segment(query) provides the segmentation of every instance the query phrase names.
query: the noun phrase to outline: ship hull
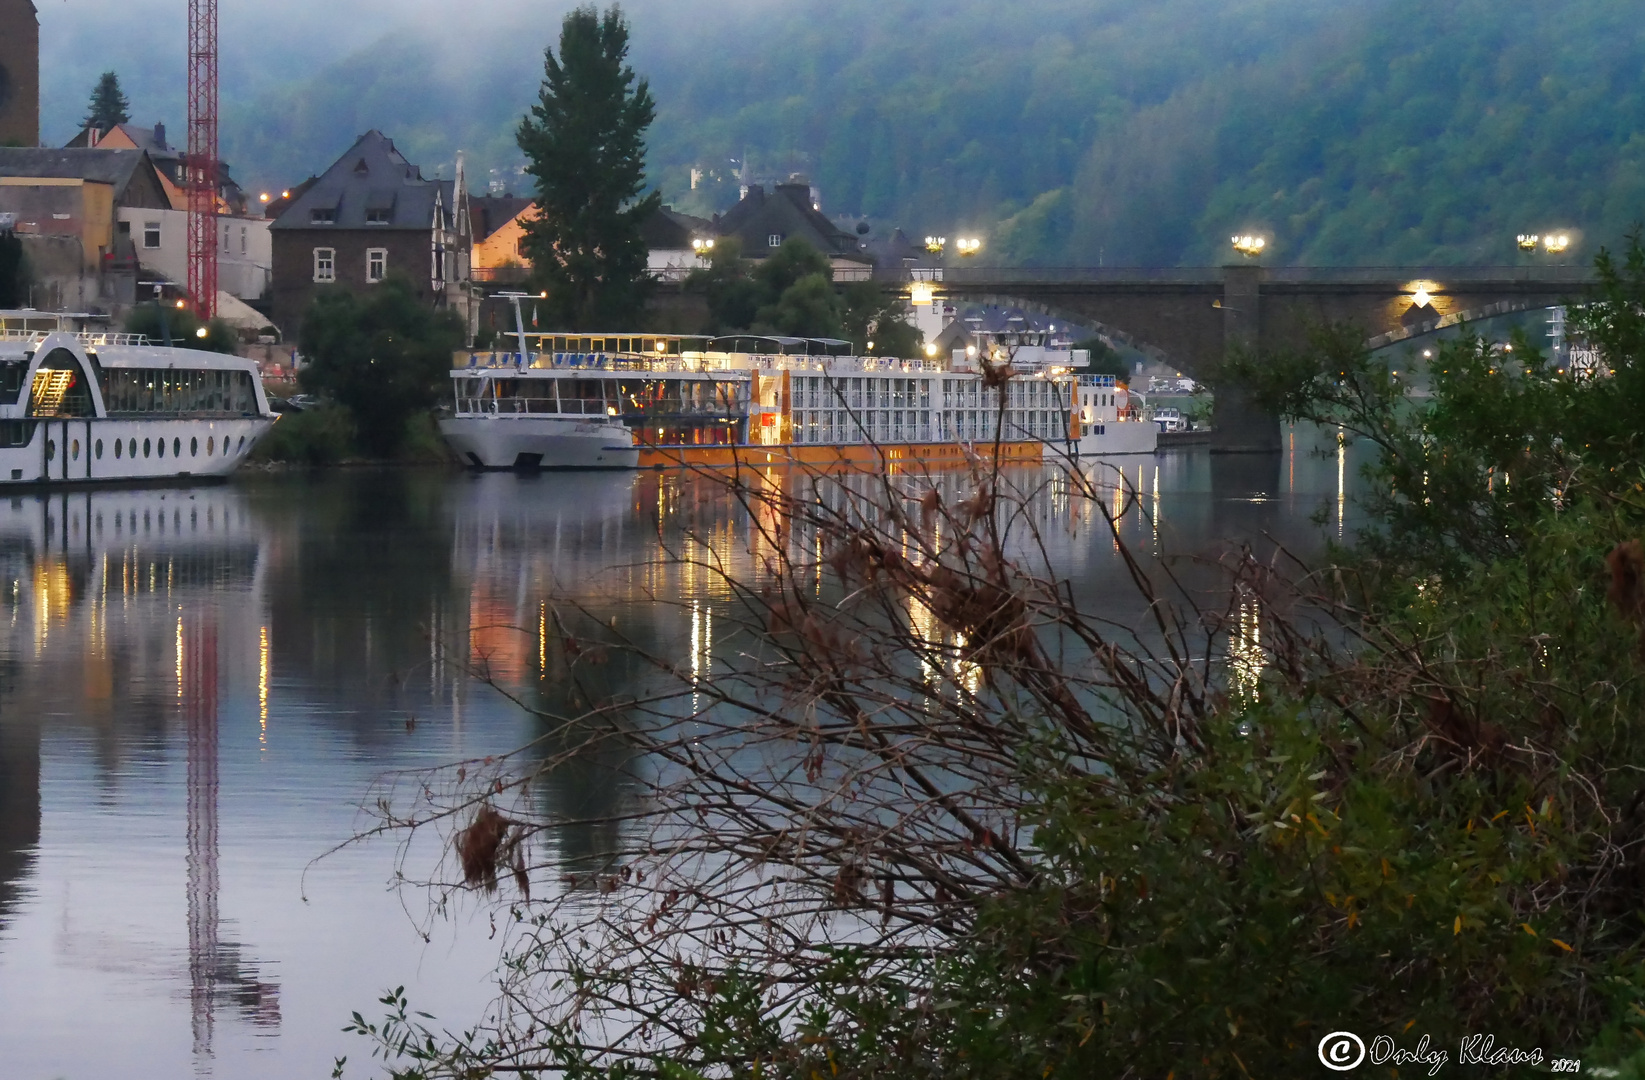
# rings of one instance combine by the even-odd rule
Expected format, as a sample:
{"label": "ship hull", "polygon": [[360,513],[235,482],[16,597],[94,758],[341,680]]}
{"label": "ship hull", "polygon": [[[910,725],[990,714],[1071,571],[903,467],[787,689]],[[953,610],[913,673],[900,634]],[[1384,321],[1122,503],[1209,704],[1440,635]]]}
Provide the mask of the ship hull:
{"label": "ship hull", "polygon": [[1088,429],[1076,443],[1077,454],[1081,457],[1104,456],[1126,454],[1153,454],[1158,446],[1159,429],[1156,424],[1146,421],[1111,421]]}
{"label": "ship hull", "polygon": [[192,478],[224,478],[236,470],[275,421],[271,416],[234,419],[138,419],[84,417],[33,419],[33,430],[26,445],[0,447],[0,488],[51,485],[141,483]]}
{"label": "ship hull", "polygon": [[504,416],[462,416],[443,419],[438,423],[443,436],[465,463],[480,469],[634,469],[640,466],[640,448],[632,445],[630,432],[619,423],[531,416]]}

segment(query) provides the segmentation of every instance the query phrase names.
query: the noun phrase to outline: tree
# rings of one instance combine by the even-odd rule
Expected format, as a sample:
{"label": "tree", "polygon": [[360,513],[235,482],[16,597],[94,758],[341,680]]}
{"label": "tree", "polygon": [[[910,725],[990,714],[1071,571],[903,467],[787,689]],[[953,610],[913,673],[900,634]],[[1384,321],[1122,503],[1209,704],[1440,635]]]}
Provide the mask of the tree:
{"label": "tree", "polygon": [[762,301],[763,290],[750,274],[748,262],[743,259],[740,241],[735,237],[722,237],[711,253],[708,266],[692,270],[685,280],[686,290],[703,292],[709,313],[707,332],[717,334],[728,330],[745,329],[753,325]]}
{"label": "tree", "polygon": [[660,205],[660,193],[639,197],[645,178],[645,133],[654,116],[654,103],[647,84],[626,63],[630,27],[615,4],[602,15],[592,6],[575,9],[564,20],[557,58],[552,48],[545,51],[545,76],[537,103],[518,128],[517,140],[536,182],[535,197],[540,214],[526,226],[525,246],[555,322],[570,329],[632,325],[640,313],[650,282],[646,273],[647,251],[639,226]]}
{"label": "tree", "polygon": [[300,338],[301,350],[310,360],[299,376],[306,391],[327,396],[351,410],[361,442],[368,451],[386,456],[399,448],[411,415],[433,405],[448,378],[452,352],[463,344],[466,331],[460,319],[450,312],[433,310],[418,301],[410,281],[393,275],[363,296],[347,290],[325,290],[318,296],[305,318]]}
{"label": "tree", "polygon": [[121,90],[117,74],[113,71],[106,71],[100,77],[92,92],[88,107],[88,114],[81,123],[84,128],[95,127],[100,135],[107,134],[115,125],[129,122],[129,101]]}
{"label": "tree", "polygon": [[126,330],[131,333],[144,335],[154,342],[161,343],[168,341],[177,346],[231,354],[235,352],[239,339],[234,327],[225,320],[213,319],[206,325],[207,333],[203,338],[198,334],[201,324],[193,311],[187,308],[162,310],[156,302],[136,305],[126,319]]}
{"label": "tree", "polygon": [[719,242],[707,267],[696,270],[687,278],[686,288],[703,292],[710,312],[710,332],[751,329],[756,331],[807,337],[843,337],[851,340],[859,353],[872,352],[878,355],[912,357],[921,352],[920,334],[904,320],[901,300],[883,293],[873,282],[856,282],[838,290],[832,280],[832,268],[828,257],[800,238],[789,238],[773,255],[754,266],[742,258],[740,244],[732,237]]}
{"label": "tree", "polygon": [[1091,374],[1109,374],[1121,381],[1127,381],[1131,375],[1130,367],[1124,357],[1100,338],[1093,337],[1076,343],[1074,349],[1088,351],[1088,361],[1082,373]]}

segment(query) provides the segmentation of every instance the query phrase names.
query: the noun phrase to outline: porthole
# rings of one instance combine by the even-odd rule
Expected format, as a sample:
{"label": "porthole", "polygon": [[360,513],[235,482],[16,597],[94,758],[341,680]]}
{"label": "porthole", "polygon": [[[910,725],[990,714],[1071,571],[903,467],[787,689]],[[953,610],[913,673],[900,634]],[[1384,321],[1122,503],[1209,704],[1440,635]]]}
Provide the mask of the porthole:
{"label": "porthole", "polygon": [[172,449],[173,455],[175,457],[180,457],[181,451],[181,446],[180,437],[174,437]]}
{"label": "porthole", "polygon": [[208,435],[207,446],[207,452],[208,456],[214,455],[215,451],[214,437]]}
{"label": "porthole", "polygon": [[[159,458],[164,458],[166,453],[166,447],[163,438],[156,440],[156,456]],[[145,452],[147,448],[146,444],[148,440],[145,440]]]}
{"label": "porthole", "polygon": [[103,456],[103,441],[99,439],[94,442],[94,451],[95,457],[99,460],[101,460]]}
{"label": "porthole", "polygon": [[80,453],[80,444],[77,438],[71,441],[71,459],[77,461]]}
{"label": "porthole", "polygon": [[149,458],[151,451],[151,440],[146,438],[143,442],[143,454],[144,458]]}
{"label": "porthole", "polygon": [[199,446],[197,437],[191,437],[190,450],[192,456],[198,456]]}
{"label": "porthole", "polygon": [[55,442],[48,439],[46,443],[46,457],[47,461],[52,461],[55,457]]}
{"label": "porthole", "polygon": [[238,450],[243,451],[245,444],[245,436],[240,436],[238,444]]}
{"label": "porthole", "polygon": [[121,459],[123,456],[124,443],[120,440],[114,440],[114,455],[117,459]]}

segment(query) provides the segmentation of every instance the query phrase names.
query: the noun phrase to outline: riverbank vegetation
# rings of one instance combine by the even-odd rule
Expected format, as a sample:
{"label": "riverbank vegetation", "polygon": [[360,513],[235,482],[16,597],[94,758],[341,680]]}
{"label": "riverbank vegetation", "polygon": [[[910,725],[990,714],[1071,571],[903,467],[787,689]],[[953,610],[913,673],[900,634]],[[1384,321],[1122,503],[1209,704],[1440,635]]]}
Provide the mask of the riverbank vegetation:
{"label": "riverbank vegetation", "polygon": [[[672,552],[725,596],[709,668],[624,637],[573,604],[552,609],[539,644],[573,692],[542,712],[553,735],[518,755],[429,772],[406,804],[384,804],[383,831],[446,830],[452,857],[430,884],[443,904],[467,888],[498,894],[511,931],[496,1011],[466,1033],[442,1032],[393,993],[383,1020],[354,1022],[397,1077],[474,1076],[494,1070],[590,1077],[1221,1077],[1311,1074],[1323,1035],[1344,1029],[1409,1048],[1490,1032],[1498,1045],[1619,1063],[1645,1042],[1645,735],[1645,463],[1635,418],[1645,410],[1645,255],[1636,245],[1620,264],[1600,261],[1604,296],[1571,317],[1601,358],[1601,374],[1580,378],[1532,350],[1466,337],[1439,347],[1423,398],[1343,335],[1248,371],[1263,400],[1370,441],[1370,530],[1319,567],[1236,548],[1212,567],[1154,561],[1126,547],[1115,520],[1132,506],[1065,476],[1048,481],[1110,528],[1137,594],[1083,610],[1039,545],[1030,494],[981,461],[962,477],[910,474],[772,486],[754,475],[728,477],[752,521],[747,560],[691,535]],[[531,785],[563,761],[592,753],[617,762],[622,795],[595,816],[539,803]],[[607,850],[563,861],[556,840],[576,828],[598,830]],[[652,673],[618,686],[599,677],[615,655]]]}
{"label": "riverbank vegetation", "polygon": [[449,460],[430,411],[447,391],[453,352],[465,342],[465,327],[456,315],[421,304],[407,279],[391,277],[367,293],[331,289],[319,295],[305,318],[300,345],[309,362],[299,373],[299,385],[322,404],[283,416],[258,451],[259,460],[317,465],[364,459],[417,462]]}

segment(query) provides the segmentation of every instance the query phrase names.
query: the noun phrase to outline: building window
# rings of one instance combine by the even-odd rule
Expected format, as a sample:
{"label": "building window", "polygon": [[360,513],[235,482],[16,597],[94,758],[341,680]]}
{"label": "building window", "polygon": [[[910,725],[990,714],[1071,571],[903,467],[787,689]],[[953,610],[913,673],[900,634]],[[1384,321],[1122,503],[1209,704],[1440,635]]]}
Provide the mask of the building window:
{"label": "building window", "polygon": [[325,209],[315,209],[311,211],[311,223],[316,224],[334,224],[336,220],[336,212],[335,208],[327,208]]}
{"label": "building window", "polygon": [[385,278],[386,270],[387,250],[382,248],[372,248],[367,250],[366,279],[368,283],[375,283],[380,282]]}
{"label": "building window", "polygon": [[144,223],[143,240],[145,249],[158,249],[161,245],[161,223],[157,221],[147,221]]}
{"label": "building window", "polygon": [[773,233],[768,235],[768,246],[772,248],[776,248],[780,247],[783,241],[783,234],[779,233]]}
{"label": "building window", "polygon": [[335,248],[314,248],[314,281],[327,283],[335,281]]}
{"label": "building window", "polygon": [[367,208],[365,219],[367,224],[389,224],[391,216],[391,208]]}
{"label": "building window", "polygon": [[240,253],[243,255],[247,253],[248,235],[248,230],[246,226],[240,227]]}

